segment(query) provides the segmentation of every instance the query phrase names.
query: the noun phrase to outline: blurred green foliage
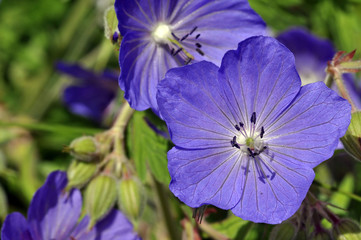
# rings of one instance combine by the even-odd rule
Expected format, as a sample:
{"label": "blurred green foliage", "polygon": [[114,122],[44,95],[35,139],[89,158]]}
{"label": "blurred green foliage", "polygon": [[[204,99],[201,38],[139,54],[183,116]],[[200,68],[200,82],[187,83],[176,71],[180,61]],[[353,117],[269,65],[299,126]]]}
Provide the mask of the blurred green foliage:
{"label": "blurred green foliage", "polygon": [[[76,137],[103,131],[107,127],[70,113],[62,103],[61,96],[63,88],[71,83],[71,79],[58,74],[54,67],[55,63],[60,60],[79,63],[84,66],[99,71],[108,68],[118,69],[117,52],[104,36],[103,21],[104,8],[99,7],[101,0],[32,0],[3,0],[0,4],[0,223],[8,212],[16,211],[25,212],[34,192],[42,183],[49,172],[58,169],[66,170],[72,157],[62,152],[63,147],[67,145]],[[275,35],[293,26],[303,26],[319,36],[330,39],[338,50],[350,51],[357,48],[356,58],[361,58],[361,0],[273,0],[250,0],[250,4],[262,17],[268,25],[270,33]],[[172,224],[177,224],[176,229],[180,228],[180,222],[188,214],[177,206],[178,202],[166,189],[170,179],[167,169],[166,152],[171,147],[168,141],[154,133],[149,127],[145,119],[147,119],[160,129],[165,131],[165,125],[148,112],[137,112],[133,117],[127,129],[127,148],[129,156],[133,159],[138,177],[145,183],[147,194],[152,195],[150,188],[155,188],[175,208],[159,218],[165,221],[172,219]],[[316,168],[316,183],[312,189],[320,198],[346,210],[333,209],[337,214],[359,221],[361,216],[361,165],[355,162],[341,150],[332,159]],[[230,213],[228,217],[210,223],[211,228],[229,239],[267,239],[273,227],[241,220]],[[144,218],[158,227],[156,218],[150,213],[154,207],[159,208],[159,204],[165,199],[149,198],[144,211]],[[209,238],[206,227],[201,228],[203,239]],[[149,239],[157,239],[152,227]],[[149,170],[155,178],[150,181]]]}

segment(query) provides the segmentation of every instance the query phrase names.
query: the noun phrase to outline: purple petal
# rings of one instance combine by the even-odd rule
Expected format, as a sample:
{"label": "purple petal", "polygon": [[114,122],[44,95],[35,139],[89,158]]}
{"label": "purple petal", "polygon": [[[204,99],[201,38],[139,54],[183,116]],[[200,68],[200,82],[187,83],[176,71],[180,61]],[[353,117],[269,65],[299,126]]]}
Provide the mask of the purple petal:
{"label": "purple petal", "polygon": [[127,219],[125,215],[120,212],[120,211],[113,209],[107,216],[95,225],[96,233],[97,231],[97,236],[96,240],[106,240],[110,239],[115,240],[134,240],[139,239],[139,238],[135,232],[133,232],[133,227],[129,220]]}
{"label": "purple petal", "polygon": [[31,240],[33,239],[30,234],[28,227],[28,224],[26,220],[23,215],[17,212],[8,215],[5,220],[2,227],[1,232],[1,239],[4,240],[16,240],[14,239],[21,240]]}
{"label": "purple petal", "polygon": [[351,108],[347,101],[340,97],[333,91],[328,88],[321,81],[303,86],[297,96],[288,108],[274,121],[265,126],[266,132],[265,137],[269,144],[270,149],[274,151],[277,156],[282,156],[291,162],[305,166],[314,167],[323,161],[331,157],[338,143],[338,139],[344,135],[350,121],[350,114]]}
{"label": "purple petal", "polygon": [[[157,114],[158,110],[156,98],[156,87],[159,81],[163,79],[167,70],[184,65],[190,62],[194,63],[202,60],[208,60],[219,64],[224,54],[228,49],[236,48],[238,42],[251,36],[265,34],[265,25],[261,18],[251,9],[247,1],[226,0],[218,1],[211,1],[199,0],[193,1],[139,0],[135,1],[115,0],[115,8],[119,22],[119,30],[124,37],[120,48],[119,63],[122,71],[119,80],[120,87],[125,91],[125,97],[132,107],[138,110],[144,110],[151,107]],[[160,23],[168,25],[173,35],[166,39],[167,43],[159,43],[153,38],[152,33]],[[176,45],[173,40],[179,41]]]}
{"label": "purple petal", "polygon": [[281,158],[270,151],[261,155],[253,159],[242,159],[242,170],[239,174],[239,178],[234,187],[242,193],[239,203],[232,209],[233,213],[245,220],[249,220],[255,222],[259,222],[271,224],[278,224],[292,216],[297,211],[306,195],[315,175],[312,169],[298,165],[290,163],[287,158]]}
{"label": "purple petal", "polygon": [[[197,59],[210,61],[219,66],[225,52],[231,49],[235,49],[240,41],[255,35],[265,35],[265,24],[261,18],[253,11],[249,5],[248,1],[231,0],[223,1],[217,1],[201,0],[188,2],[183,7],[179,9],[178,14],[173,14],[175,18],[170,21],[178,36],[183,36],[190,32],[192,27],[197,27],[196,31],[191,35],[196,36],[199,32],[200,36],[196,39],[191,36],[183,41],[190,53]],[[196,50],[196,42],[201,44],[200,48],[205,56],[200,55]]]}
{"label": "purple petal", "polygon": [[49,175],[45,183],[35,194],[31,202],[28,212],[28,221],[33,238],[41,240],[54,239],[66,239],[70,234],[70,233],[75,227],[81,211],[82,203],[81,195],[79,190],[74,189],[68,193],[62,192],[67,183],[66,172],[56,171]]}
{"label": "purple petal", "polygon": [[76,64],[68,64],[64,62],[57,62],[56,65],[56,69],[68,75],[78,79],[81,80],[93,79],[97,78],[97,75],[90,71],[85,69],[80,66]]}
{"label": "purple petal", "polygon": [[196,150],[183,149],[176,147],[168,152],[168,168],[172,177],[170,188],[174,195],[189,206],[195,208],[205,204],[211,204],[224,209],[229,209],[235,206],[241,197],[242,192],[238,185],[243,176],[242,161],[242,156],[238,151],[230,147],[217,148],[195,149]]}
{"label": "purple petal", "polygon": [[140,0],[129,1],[127,0],[116,0],[114,5],[118,20],[118,27],[122,36],[125,36],[127,32],[136,31],[145,32],[151,27],[156,19],[154,15],[154,9],[158,9],[153,6],[148,6],[148,1]]}
{"label": "purple petal", "polygon": [[114,98],[115,96],[115,91],[110,91],[106,89],[101,88],[95,85],[87,85],[85,86],[72,86],[68,87],[64,90],[63,99],[65,103],[70,109],[70,111],[74,113],[82,116],[91,118],[95,120],[100,121],[106,109]]}
{"label": "purple petal", "polygon": [[209,147],[213,147],[230,146],[229,142],[236,132],[234,125],[238,122],[233,115],[233,110],[226,102],[226,98],[221,91],[220,83],[216,81],[218,68],[214,64],[204,61],[199,63],[171,70],[166,74],[166,78],[158,85],[158,101],[162,117],[165,119],[173,142],[180,147],[193,149]]}
{"label": "purple petal", "polygon": [[152,106],[157,113],[158,108],[156,101],[157,84],[160,79],[163,78],[167,70],[171,68],[180,66],[163,48],[159,47],[154,43],[141,40],[138,34],[129,34],[124,37],[121,46],[119,60],[122,70],[119,81],[121,89],[125,91],[125,98],[134,109],[139,110],[144,110]]}
{"label": "purple petal", "polygon": [[328,61],[332,60],[335,51],[330,41],[318,38],[310,33],[306,30],[301,28],[294,28],[280,34],[277,38],[280,42],[284,44],[295,56],[296,62],[296,67],[301,77],[303,85],[314,82],[319,81],[323,81],[326,75],[325,70]]}
{"label": "purple petal", "polygon": [[88,227],[90,220],[89,216],[86,215],[80,222],[76,227],[71,234],[71,239],[82,240],[88,240],[95,239],[96,237],[96,232],[95,228],[89,229],[88,228]]}
{"label": "purple petal", "polygon": [[[332,59],[335,52],[334,48],[332,44],[329,40],[322,39],[312,34],[306,30],[301,28],[293,28],[282,33],[277,36],[277,40],[284,44],[289,50],[295,54],[296,60],[298,55],[302,56],[303,55],[310,55],[315,58],[321,63],[326,63]],[[304,64],[308,64],[305,61]]]}
{"label": "purple petal", "polygon": [[163,81],[159,84],[158,99],[161,115],[167,123],[172,140],[176,146],[168,154],[168,166],[172,180],[169,188],[180,200],[193,207],[209,204],[226,209],[231,209],[238,216],[250,221],[277,224],[290,217],[298,209],[308,190],[314,177],[313,167],[331,156],[337,144],[338,138],[344,134],[350,121],[350,105],[322,83],[310,84],[300,88],[301,82],[295,69],[293,55],[287,48],[272,38],[259,36],[250,38],[240,43],[237,51],[228,51],[217,74],[217,67],[210,63],[202,62],[169,71]]}
{"label": "purple petal", "polygon": [[230,51],[226,53],[219,71],[219,81],[223,83],[224,95],[227,96],[228,104],[234,108],[239,121],[245,124],[247,128],[250,124],[251,115],[254,111],[257,115],[257,124],[259,128],[266,123],[273,120],[279,113],[283,111],[296,95],[299,90],[301,82],[294,66],[294,58],[292,53],[281,44],[272,38],[268,37],[252,37],[240,43],[237,51]]}

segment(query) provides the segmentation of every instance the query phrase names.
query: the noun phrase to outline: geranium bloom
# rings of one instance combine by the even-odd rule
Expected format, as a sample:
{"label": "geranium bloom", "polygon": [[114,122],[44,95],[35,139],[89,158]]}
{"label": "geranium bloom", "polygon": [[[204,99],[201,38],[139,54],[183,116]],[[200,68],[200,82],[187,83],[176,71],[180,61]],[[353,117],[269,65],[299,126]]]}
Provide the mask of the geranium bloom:
{"label": "geranium bloom", "polygon": [[35,194],[31,202],[28,212],[28,219],[26,220],[21,214],[16,212],[8,215],[4,222],[1,232],[1,239],[4,240],[90,240],[107,240],[111,239],[128,240],[135,240],[140,238],[133,232],[133,226],[124,215],[119,210],[113,210],[102,220],[97,223],[92,229],[88,229],[89,217],[86,216],[78,223],[82,207],[82,201],[80,191],[75,188],[68,193],[63,191],[67,183],[66,173],[58,171],[50,174],[45,183]]}
{"label": "geranium bloom", "polygon": [[284,44],[295,56],[295,60],[296,68],[300,76],[302,81],[302,85],[319,81],[323,81],[326,76],[325,70],[327,66],[327,62],[333,59],[335,51],[330,41],[323,39],[318,38],[307,31],[301,28],[294,28],[284,32],[277,36],[277,40]]}
{"label": "geranium bloom", "polygon": [[123,38],[120,49],[119,60],[121,71],[119,82],[121,89],[125,91],[125,96],[131,107],[137,110],[144,110],[151,107],[157,114],[158,108],[156,100],[157,84],[165,75],[168,69],[181,66],[201,60],[207,60],[219,65],[226,50],[235,49],[240,41],[254,35],[262,35],[265,31],[265,25],[261,18],[252,10],[246,0],[196,0],[192,1],[184,0],[115,0],[115,9],[119,23],[119,30]]}
{"label": "geranium bloom", "polygon": [[69,86],[64,90],[63,97],[64,102],[74,114],[80,115],[100,122],[102,119],[107,108],[115,97],[118,89],[117,85],[118,75],[110,71],[105,71],[101,74],[97,74],[78,65],[74,64],[67,64],[60,61],[57,65],[57,69],[62,72],[69,75],[77,80],[77,84]]}
{"label": "geranium bloom", "polygon": [[[301,28],[293,28],[280,34],[277,38],[277,40],[284,44],[295,56],[295,60],[296,68],[300,76],[303,85],[319,81],[324,81],[326,74],[326,69],[328,61],[331,61],[336,52],[331,42],[325,39],[322,39]],[[345,85],[351,97],[358,108],[361,108],[361,105],[359,89],[354,83],[354,79],[351,74],[344,74],[343,77]],[[334,83],[333,90],[338,91]]]}
{"label": "geranium bloom", "polygon": [[168,166],[171,177],[170,189],[180,200],[192,207],[199,207],[205,204],[211,204],[224,209],[231,209],[234,214],[246,220],[274,224],[280,223],[295,213],[305,196],[314,178],[313,168],[323,161],[331,157],[340,137],[344,134],[350,121],[350,106],[347,101],[340,97],[321,82],[301,86],[301,82],[295,67],[293,54],[285,47],[273,38],[259,36],[250,38],[240,43],[237,51],[232,50],[225,54],[220,68],[211,63],[205,61],[181,68],[170,70],[160,84],[157,98],[161,114],[167,123],[172,140],[176,146],[168,152]]}

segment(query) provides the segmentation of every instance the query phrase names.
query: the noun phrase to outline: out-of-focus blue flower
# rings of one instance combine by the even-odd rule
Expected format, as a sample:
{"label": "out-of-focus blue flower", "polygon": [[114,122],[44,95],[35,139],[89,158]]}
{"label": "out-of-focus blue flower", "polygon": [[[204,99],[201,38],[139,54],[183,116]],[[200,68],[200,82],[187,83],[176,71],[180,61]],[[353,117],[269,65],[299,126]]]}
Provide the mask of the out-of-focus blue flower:
{"label": "out-of-focus blue flower", "polygon": [[331,157],[338,143],[338,139],[344,134],[350,121],[350,106],[347,101],[340,97],[321,82],[301,86],[301,82],[295,67],[293,54],[283,45],[272,38],[259,36],[250,38],[240,43],[237,51],[229,51],[225,54],[220,68],[213,64],[205,61],[181,68],[170,70],[158,87],[159,91],[157,96],[160,112],[167,124],[172,140],[176,146],[168,152],[168,166],[171,177],[170,189],[180,200],[192,207],[199,207],[206,204],[211,204],[224,209],[231,209],[234,214],[246,220],[275,224],[279,223],[293,215],[303,200],[314,178],[314,172],[312,168]]}
{"label": "out-of-focus blue flower", "polygon": [[247,0],[196,0],[192,1],[184,0],[138,0],[134,1],[124,0],[115,0],[115,8],[119,24],[119,30],[123,38],[120,49],[119,60],[121,71],[119,82],[121,89],[125,91],[125,97],[131,107],[137,110],[144,110],[151,107],[155,113],[159,112],[156,100],[157,84],[163,78],[168,69],[181,66],[203,60],[207,60],[219,65],[224,54],[228,49],[235,49],[239,41],[254,35],[261,35],[265,33],[265,23],[250,7]]}
{"label": "out-of-focus blue flower", "polygon": [[295,56],[296,68],[301,78],[302,85],[319,81],[323,81],[326,76],[325,70],[327,66],[327,62],[333,59],[335,51],[330,41],[316,37],[304,29],[300,28],[293,28],[278,35],[277,40],[284,44]]}
{"label": "out-of-focus blue flower", "polygon": [[63,97],[64,102],[74,114],[80,115],[97,121],[101,121],[105,111],[115,97],[118,90],[117,79],[118,81],[118,75],[109,71],[105,71],[101,74],[98,74],[83,68],[78,65],[72,65],[61,62],[58,62],[56,68],[60,71],[75,78],[79,83],[68,87],[64,90]]}
{"label": "out-of-focus blue flower", "polygon": [[[296,68],[301,78],[302,85],[319,81],[324,81],[326,74],[326,69],[328,61],[331,61],[336,52],[331,42],[320,38],[314,35],[302,28],[293,28],[280,34],[277,39],[287,47],[295,56]],[[346,87],[357,108],[361,108],[361,104],[359,87],[355,86],[354,79],[351,74],[344,74],[343,76]],[[338,91],[335,85],[332,89]]]}
{"label": "out-of-focus blue flower", "polygon": [[28,210],[27,221],[22,214],[16,212],[7,216],[2,227],[1,236],[1,240],[53,240],[107,240],[111,239],[118,240],[135,240],[140,238],[133,231],[132,225],[126,217],[118,210],[113,210],[103,219],[96,224],[92,229],[88,229],[89,217],[85,216],[79,223],[78,220],[81,214],[82,204],[81,192],[77,189],[73,189],[68,193],[63,191],[67,183],[66,173],[57,171],[50,174],[45,183],[35,194]]}

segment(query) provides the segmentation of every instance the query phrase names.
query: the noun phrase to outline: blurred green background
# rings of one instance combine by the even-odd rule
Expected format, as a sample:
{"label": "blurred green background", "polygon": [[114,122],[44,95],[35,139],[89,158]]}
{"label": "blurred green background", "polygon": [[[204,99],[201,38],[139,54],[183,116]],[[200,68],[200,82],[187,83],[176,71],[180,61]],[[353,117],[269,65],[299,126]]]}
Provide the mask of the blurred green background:
{"label": "blurred green background", "polygon": [[[113,4],[111,0],[2,0],[0,4],[0,224],[8,212],[17,211],[25,213],[34,192],[43,182],[48,173],[56,169],[66,169],[71,159],[69,155],[62,152],[63,147],[69,144],[72,139],[87,134],[93,134],[103,130],[108,126],[75,115],[69,112],[62,102],[61,98],[64,87],[72,83],[71,78],[58,73],[55,68],[55,63],[60,60],[71,63],[78,63],[92,70],[101,71],[106,68],[119,71],[117,59],[118,52],[104,34],[104,24],[103,17],[105,9]],[[350,51],[358,48],[356,58],[361,58],[361,0],[251,0],[250,4],[262,17],[268,25],[271,34],[275,35],[293,26],[303,26],[319,36],[331,40],[338,50]],[[322,200],[329,201],[347,210],[334,210],[340,215],[350,217],[359,222],[361,214],[361,164],[350,159],[344,152],[340,151],[334,158],[316,169],[316,183],[313,188]],[[227,223],[214,223],[215,228],[231,237],[246,236],[240,229],[248,234],[246,239],[260,239],[268,234],[271,227],[259,224],[249,224],[231,217]]]}

